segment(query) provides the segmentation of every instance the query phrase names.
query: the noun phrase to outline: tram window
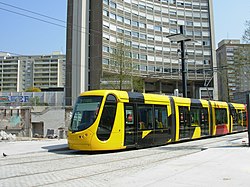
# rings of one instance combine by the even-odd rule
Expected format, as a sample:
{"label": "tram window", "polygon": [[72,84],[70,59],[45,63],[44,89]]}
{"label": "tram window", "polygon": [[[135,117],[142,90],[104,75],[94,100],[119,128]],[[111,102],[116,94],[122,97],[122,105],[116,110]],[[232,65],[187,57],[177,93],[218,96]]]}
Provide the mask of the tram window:
{"label": "tram window", "polygon": [[232,115],[233,123],[233,131],[237,131],[238,127],[238,117],[237,113],[235,109],[230,109],[231,115]]}
{"label": "tram window", "polygon": [[245,126],[246,124],[246,112],[242,110],[237,110],[237,122],[239,126]]}
{"label": "tram window", "polygon": [[183,106],[179,106],[179,125],[180,131],[179,133],[180,139],[185,138],[189,138],[190,136],[191,131],[190,120],[190,113],[188,109],[188,107]]}
{"label": "tram window", "polygon": [[99,111],[99,107],[102,100],[102,97],[100,96],[83,96],[78,98],[74,109],[73,114],[72,121],[70,126],[69,129],[75,132],[78,131],[84,130],[91,126],[94,122],[97,116]]}
{"label": "tram window", "polygon": [[227,110],[225,109],[220,109],[216,108],[215,111],[215,113],[216,125],[223,124],[227,124],[228,120],[227,119]]}
{"label": "tram window", "polygon": [[179,118],[181,126],[190,126],[190,121],[189,123],[190,115],[190,114],[188,110],[188,107],[179,107]]}
{"label": "tram window", "polygon": [[103,140],[108,140],[109,138],[113,127],[116,114],[117,103],[116,100],[115,96],[111,95],[108,96],[103,109],[101,118],[99,124],[97,132],[97,136],[100,140],[105,141]]}
{"label": "tram window", "polygon": [[153,129],[153,110],[152,105],[139,105],[138,108],[138,123],[139,121],[138,127],[140,130],[149,129]]}
{"label": "tram window", "polygon": [[191,107],[190,110],[190,118],[191,126],[194,127],[200,127],[201,129],[201,133],[202,137],[204,135],[209,135],[209,131],[208,116],[208,108],[196,107]]}
{"label": "tram window", "polygon": [[129,124],[134,124],[134,119],[133,110],[133,106],[125,106],[125,112],[126,120],[126,124],[131,125]]}
{"label": "tram window", "polygon": [[167,115],[168,117],[167,112],[167,107],[165,106],[155,106],[155,111],[154,109],[155,115],[155,127],[156,129],[160,129],[167,128],[168,126],[167,122],[168,118]]}
{"label": "tram window", "polygon": [[239,126],[241,126],[243,122],[243,114],[241,110],[238,110],[237,113],[238,114],[237,117],[237,122]]}
{"label": "tram window", "polygon": [[245,111],[241,111],[243,123],[244,128],[246,128],[247,122],[247,113]]}
{"label": "tram window", "polygon": [[231,109],[231,113],[233,120],[233,131],[238,131],[242,130],[246,128],[246,112],[242,110]]}
{"label": "tram window", "polygon": [[200,114],[201,110],[202,109],[198,108],[191,107],[190,111],[191,125],[194,126],[200,126],[201,122],[201,120],[200,115],[202,114]]}

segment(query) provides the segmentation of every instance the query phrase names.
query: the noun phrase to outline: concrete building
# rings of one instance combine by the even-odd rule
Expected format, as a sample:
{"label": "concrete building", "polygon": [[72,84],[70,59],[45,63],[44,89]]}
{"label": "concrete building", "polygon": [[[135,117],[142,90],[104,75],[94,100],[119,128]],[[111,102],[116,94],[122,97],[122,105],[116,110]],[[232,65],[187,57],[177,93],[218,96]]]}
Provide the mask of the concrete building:
{"label": "concrete building", "polygon": [[[131,59],[133,69],[130,74],[140,77],[143,81],[144,85],[143,91],[149,92],[169,94],[173,94],[175,89],[182,91],[180,49],[179,43],[170,41],[167,36],[180,33],[180,25],[184,25],[184,34],[194,42],[185,42],[185,60],[187,64],[188,90],[188,97],[197,98],[202,97],[199,90],[204,86],[205,81],[217,76],[217,74],[210,75],[206,70],[216,67],[214,36],[212,0],[154,0],[88,0],[84,1],[78,0],[68,0],[67,54],[66,95],[68,99],[72,98],[73,102],[80,92],[93,89],[108,88],[110,84],[106,82],[104,77],[114,73],[115,63],[112,59],[112,54],[120,42],[129,48],[127,56]],[[216,81],[211,81],[208,87],[214,89],[214,99],[217,99],[217,86]],[[71,101],[65,102],[71,105]]]}
{"label": "concrete building", "polygon": [[20,56],[13,56],[7,53],[0,53],[0,92],[20,92],[24,91],[28,88],[33,87],[37,87],[41,89],[58,88],[58,87],[63,88],[65,84],[65,64],[66,66],[65,55],[55,52],[51,55],[42,55]]}
{"label": "concrete building", "polygon": [[[238,101],[242,102],[236,97],[234,99],[234,95],[238,93],[243,93],[250,90],[250,84],[249,80],[250,76],[249,74],[250,66],[249,60],[250,56],[250,44],[241,44],[240,41],[241,40],[229,39],[226,40],[222,40],[218,45],[218,49],[216,50],[218,67],[217,66],[216,70],[218,74],[219,100],[230,101],[234,101],[234,102]],[[244,101],[246,98],[244,96]]]}

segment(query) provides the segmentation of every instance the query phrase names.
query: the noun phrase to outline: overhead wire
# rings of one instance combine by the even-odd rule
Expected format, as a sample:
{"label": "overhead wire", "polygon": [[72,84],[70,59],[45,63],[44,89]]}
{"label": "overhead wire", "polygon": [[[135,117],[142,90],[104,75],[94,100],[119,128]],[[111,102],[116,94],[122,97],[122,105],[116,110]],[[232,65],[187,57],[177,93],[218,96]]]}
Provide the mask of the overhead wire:
{"label": "overhead wire", "polygon": [[[65,29],[67,28],[66,24],[68,23],[67,22],[60,19],[59,19],[49,16],[39,13],[26,9],[9,4],[2,2],[0,2],[0,5],[8,6],[9,7],[20,10],[26,12],[42,17],[55,21],[62,23],[65,23],[65,25],[60,24],[50,21],[36,17],[26,14],[15,11],[8,9],[0,7],[0,11],[1,10],[8,12],[31,19],[49,24],[60,27]],[[77,26],[79,25],[72,24],[73,27],[72,28],[73,31],[80,32],[86,34],[90,34],[85,27]],[[27,55],[23,55],[11,52],[1,51],[0,52],[5,53],[9,53],[18,56],[29,56]],[[90,31],[94,31],[95,33],[102,34],[100,31],[92,30],[94,29],[89,29]],[[84,67],[87,65],[81,65],[71,64],[74,66],[79,66]],[[69,26],[71,25],[69,24],[67,25]],[[31,54],[30,56],[32,56]],[[36,56],[35,54],[34,56]]]}
{"label": "overhead wire", "polygon": [[[3,8],[0,7],[0,10],[6,11],[17,15],[22,16],[35,20],[49,24],[60,27],[66,29],[67,27],[66,25],[71,26],[71,25],[66,22],[66,21],[56,18],[49,16],[33,11],[23,8],[17,6],[2,2],[0,2],[0,4],[5,6],[9,7],[26,12],[39,16],[56,21],[61,22],[59,23],[64,23],[65,25],[63,25],[50,21],[32,16],[22,13],[7,9]],[[88,28],[84,27],[74,24],[72,24],[73,28],[72,26],[72,30],[86,34],[90,34],[87,29]],[[90,29],[88,30],[96,33],[101,34],[103,33],[94,29]],[[10,54],[14,54],[16,53],[12,53]],[[214,70],[217,68],[213,68]],[[22,54],[21,56],[23,56]]]}
{"label": "overhead wire", "polygon": [[66,23],[66,21],[59,19],[48,16],[43,14],[39,13],[26,9],[19,7],[9,4],[1,2],[0,3],[0,4],[11,7],[17,9],[27,12],[37,15],[43,17],[51,19],[57,21],[64,23]]}
{"label": "overhead wire", "polygon": [[62,25],[49,21],[25,14],[10,10],[4,8],[0,8],[1,9],[5,11],[6,11],[19,15],[40,21],[57,26],[65,28],[67,28],[68,27],[65,25],[71,26],[73,26],[72,30],[86,34],[90,34],[89,31],[95,32],[96,33],[101,34],[103,33],[94,29],[87,29],[86,27],[80,26],[76,24],[70,24],[63,20],[49,16],[33,11],[16,6],[6,3],[0,2],[0,4],[6,6],[20,10],[26,12],[39,16],[56,21],[66,24],[64,25]]}
{"label": "overhead wire", "polygon": [[65,28],[67,27],[59,24],[44,20],[45,19],[42,19],[31,16],[21,13],[10,10],[3,8],[0,7],[0,10],[2,10],[13,13],[14,14],[20,15],[26,17],[36,20],[47,23],[61,27]]}

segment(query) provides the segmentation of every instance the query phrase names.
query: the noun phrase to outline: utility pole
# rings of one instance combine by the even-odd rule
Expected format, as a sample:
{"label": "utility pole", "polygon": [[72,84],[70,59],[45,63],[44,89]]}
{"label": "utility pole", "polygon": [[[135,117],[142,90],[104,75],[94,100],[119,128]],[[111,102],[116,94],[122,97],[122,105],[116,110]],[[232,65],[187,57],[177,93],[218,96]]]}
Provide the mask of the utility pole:
{"label": "utility pole", "polygon": [[187,38],[184,34],[184,26],[182,25],[180,25],[180,33],[167,36],[170,40],[170,41],[174,41],[181,44],[181,56],[182,72],[182,85],[183,93],[183,97],[187,97],[187,75],[186,60],[185,43],[185,42],[190,41],[192,41],[191,38]]}
{"label": "utility pole", "polygon": [[[185,57],[186,57],[185,46],[185,40],[180,40],[182,41],[179,41],[181,45],[181,55],[182,71],[182,83],[183,93],[183,97],[187,97],[187,71]],[[182,24],[180,27],[180,34],[183,35],[184,35],[184,29]]]}

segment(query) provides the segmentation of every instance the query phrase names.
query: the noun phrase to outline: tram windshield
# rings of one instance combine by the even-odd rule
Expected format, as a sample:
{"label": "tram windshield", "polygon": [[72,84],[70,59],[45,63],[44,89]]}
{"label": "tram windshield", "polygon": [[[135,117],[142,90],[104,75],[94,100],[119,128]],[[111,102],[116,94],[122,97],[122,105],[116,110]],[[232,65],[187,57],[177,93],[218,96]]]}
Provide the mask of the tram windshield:
{"label": "tram windshield", "polygon": [[89,127],[93,124],[98,114],[100,105],[102,101],[103,96],[80,96],[82,97],[78,97],[73,113],[70,129],[71,131],[75,132],[87,129]]}

